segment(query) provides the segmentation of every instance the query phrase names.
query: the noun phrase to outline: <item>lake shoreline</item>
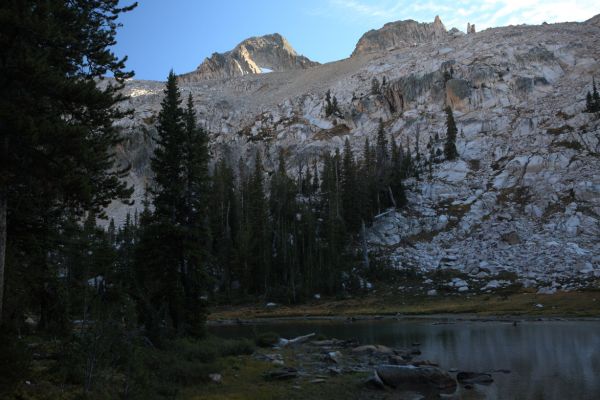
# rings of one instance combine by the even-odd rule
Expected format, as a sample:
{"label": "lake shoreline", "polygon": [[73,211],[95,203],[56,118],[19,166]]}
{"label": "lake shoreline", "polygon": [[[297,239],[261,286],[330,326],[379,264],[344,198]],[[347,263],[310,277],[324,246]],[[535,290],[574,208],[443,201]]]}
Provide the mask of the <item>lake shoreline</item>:
{"label": "lake shoreline", "polygon": [[[223,370],[223,385],[210,385],[200,392],[202,399],[243,398],[262,398],[253,395],[257,390],[266,389],[277,393],[272,399],[360,399],[367,398],[380,400],[438,398],[439,393],[428,392],[428,388],[417,389],[400,377],[403,371],[449,377],[458,383],[444,398],[497,400],[512,398],[557,400],[567,398],[566,393],[575,393],[574,398],[593,400],[599,384],[595,377],[598,366],[598,331],[600,317],[507,316],[486,316],[470,314],[430,314],[401,316],[386,315],[382,316],[370,315],[359,317],[338,316],[258,318],[249,320],[214,321],[209,328],[210,334],[229,339],[238,338],[253,339],[262,346],[268,338],[273,343],[273,347],[258,347],[254,354],[245,358],[248,363],[246,368]],[[377,378],[393,376],[401,380],[400,384]],[[562,365],[568,366],[564,374],[556,375]],[[464,381],[465,377],[473,376],[473,382]]]}
{"label": "lake shoreline", "polygon": [[273,322],[332,321],[338,322],[343,321],[351,322],[362,321],[393,320],[399,321],[403,320],[412,321],[418,320],[425,321],[444,321],[449,323],[468,322],[503,322],[510,323],[522,321],[532,322],[539,321],[600,321],[600,317],[570,316],[503,315],[485,316],[474,314],[434,314],[412,315],[396,315],[382,314],[380,315],[358,315],[302,316],[278,317],[280,316],[268,317],[261,317],[245,319],[231,319],[207,320],[207,326],[237,325],[268,324]]}
{"label": "lake shoreline", "polygon": [[403,296],[375,293],[344,299],[321,299],[295,305],[281,305],[272,303],[213,306],[208,321],[209,325],[254,323],[280,321],[316,320],[413,319],[492,320],[490,321],[541,320],[561,319],[570,320],[600,320],[600,290],[588,290],[586,291],[560,292],[553,294],[539,294],[529,291],[506,294],[495,294],[428,296]]}

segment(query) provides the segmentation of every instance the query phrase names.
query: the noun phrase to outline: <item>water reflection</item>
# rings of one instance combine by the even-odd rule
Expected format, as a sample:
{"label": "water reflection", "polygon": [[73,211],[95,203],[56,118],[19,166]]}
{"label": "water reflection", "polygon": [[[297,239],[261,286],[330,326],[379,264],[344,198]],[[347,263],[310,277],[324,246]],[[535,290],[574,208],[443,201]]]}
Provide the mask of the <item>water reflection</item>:
{"label": "water reflection", "polygon": [[514,327],[512,323],[496,322],[472,322],[442,323],[419,320],[401,321],[391,320],[347,322],[337,321],[278,322],[256,325],[218,326],[210,328],[217,334],[230,337],[237,336],[250,337],[260,332],[275,331],[284,337],[292,337],[312,332],[342,339],[356,338],[362,343],[380,344],[399,347],[407,347],[416,342],[421,342],[422,358],[437,362],[444,368],[485,372],[499,370],[511,370],[509,374],[498,372],[493,374],[495,382],[487,387],[477,387],[477,393],[467,390],[460,398],[569,400],[600,400],[600,321],[563,321],[523,322]]}

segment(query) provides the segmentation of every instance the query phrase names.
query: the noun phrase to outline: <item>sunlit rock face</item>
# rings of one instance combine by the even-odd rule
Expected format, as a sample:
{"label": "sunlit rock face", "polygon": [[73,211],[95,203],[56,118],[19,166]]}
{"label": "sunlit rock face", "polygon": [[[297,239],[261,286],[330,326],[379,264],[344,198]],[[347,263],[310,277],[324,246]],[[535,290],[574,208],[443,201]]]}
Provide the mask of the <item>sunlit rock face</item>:
{"label": "sunlit rock face", "polygon": [[[241,72],[204,62],[199,70],[181,77],[182,96],[193,95],[200,124],[209,131],[213,156],[224,156],[236,165],[241,155],[251,162],[257,149],[263,152],[266,170],[273,170],[281,148],[286,150],[289,173],[295,176],[327,151],[341,150],[347,137],[356,154],[361,154],[366,136],[373,144],[380,118],[386,133],[423,162],[420,179],[407,181],[409,203],[406,209],[382,217],[371,230],[370,241],[373,251],[385,248],[394,267],[419,269],[454,268],[476,276],[490,276],[507,271],[517,273],[525,284],[564,289],[573,288],[561,280],[569,276],[590,280],[600,278],[600,116],[584,112],[586,93],[591,89],[593,76],[600,77],[600,26],[589,22],[495,28],[467,35],[443,34],[441,22],[422,27],[423,40],[390,49],[383,43],[378,51],[359,51],[353,56],[337,62],[308,67],[279,35],[279,50],[259,45],[257,39],[221,57],[238,60],[248,53],[253,63],[247,62]],[[128,139],[118,150],[121,161],[133,166],[128,180],[136,187],[136,207],[140,205],[145,185],[151,182],[149,161],[164,82],[130,81],[124,91],[133,96],[123,105],[135,109],[133,118],[117,122]],[[453,163],[437,158],[429,170],[429,155],[443,149],[446,127],[445,106],[452,107],[458,129],[457,146],[460,158]],[[337,96],[340,115],[325,116],[325,91]],[[116,202],[107,211],[119,221],[123,219],[128,207]],[[385,82],[379,94],[370,94],[373,77]],[[267,74],[253,73],[262,67],[278,71]],[[419,25],[411,25],[410,32],[421,32]]]}
{"label": "sunlit rock face", "polygon": [[433,23],[422,23],[412,20],[408,20],[392,22],[385,24],[381,29],[375,30],[371,30],[363,35],[358,42],[352,55],[389,51],[403,48],[416,46],[420,44],[440,41],[447,38],[448,34],[440,18],[437,15]]}
{"label": "sunlit rock face", "polygon": [[298,55],[286,39],[279,34],[274,34],[249,38],[237,45],[233,50],[223,53],[215,53],[210,57],[205,59],[196,70],[180,77],[181,82],[192,82],[201,80],[231,78],[251,74],[261,74],[263,70],[280,71],[309,68],[318,64],[301,55]]}

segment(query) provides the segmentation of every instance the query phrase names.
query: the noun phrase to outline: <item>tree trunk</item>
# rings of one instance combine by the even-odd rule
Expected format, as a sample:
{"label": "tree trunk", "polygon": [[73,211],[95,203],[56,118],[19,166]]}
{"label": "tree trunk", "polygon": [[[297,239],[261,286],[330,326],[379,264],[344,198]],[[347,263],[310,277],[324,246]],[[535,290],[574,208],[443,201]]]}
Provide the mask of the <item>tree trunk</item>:
{"label": "tree trunk", "polygon": [[7,195],[5,187],[0,187],[0,326],[2,326],[3,308],[4,284],[4,276],[5,266],[7,234]]}
{"label": "tree trunk", "polygon": [[390,185],[389,187],[388,185],[389,196],[390,194],[390,199],[392,203],[394,208],[397,208],[396,202],[394,197],[393,192]]}
{"label": "tree trunk", "polygon": [[5,267],[7,238],[7,217],[8,195],[8,183],[6,179],[8,178],[8,169],[6,164],[8,157],[9,143],[8,134],[4,128],[4,124],[0,120],[0,133],[2,137],[2,146],[0,149],[0,172],[1,170],[0,183],[0,327],[2,327],[3,315],[3,303],[5,280]]}

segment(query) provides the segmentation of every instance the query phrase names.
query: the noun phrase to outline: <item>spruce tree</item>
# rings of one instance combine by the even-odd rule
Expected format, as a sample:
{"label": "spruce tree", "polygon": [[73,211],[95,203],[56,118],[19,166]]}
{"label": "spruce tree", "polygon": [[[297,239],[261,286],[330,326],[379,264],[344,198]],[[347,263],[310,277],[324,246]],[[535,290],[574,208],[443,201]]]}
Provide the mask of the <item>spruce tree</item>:
{"label": "spruce tree", "polygon": [[256,293],[266,293],[269,287],[271,267],[268,210],[268,206],[265,191],[262,158],[259,151],[257,149],[254,164],[254,171],[250,177],[247,192],[247,224],[249,236],[249,248],[248,261],[250,277],[250,289]]}
{"label": "spruce tree", "polygon": [[357,181],[357,175],[356,166],[352,149],[348,138],[346,138],[344,145],[343,159],[342,163],[341,190],[343,218],[347,225],[349,231],[353,233],[358,232],[361,222],[361,213]]}
{"label": "spruce tree", "polygon": [[446,140],[444,147],[444,153],[447,160],[453,160],[458,157],[458,153],[456,149],[456,143],[457,129],[453,115],[452,109],[448,105],[445,110],[447,119],[446,120],[447,129]]}
{"label": "spruce tree", "polygon": [[406,197],[402,181],[404,178],[402,168],[402,156],[400,150],[392,136],[391,141],[391,161],[390,184],[390,188],[396,208],[399,208],[406,204]]}
{"label": "spruce tree", "polygon": [[341,113],[338,106],[338,101],[336,97],[337,96],[333,96],[332,101],[332,107],[331,105],[332,114],[334,114],[338,115]]}
{"label": "spruce tree", "polygon": [[184,115],[185,130],[183,166],[184,174],[184,202],[181,213],[182,219],[180,223],[183,229],[182,254],[182,275],[185,299],[184,332],[197,336],[203,334],[206,310],[201,299],[202,292],[206,287],[206,272],[209,255],[209,246],[208,207],[210,184],[210,178],[208,172],[209,153],[208,148],[208,138],[205,131],[197,126],[197,122],[191,94],[190,93]]}
{"label": "spruce tree", "polygon": [[326,116],[330,116],[333,112],[333,106],[331,100],[331,91],[329,90],[327,90],[325,97],[325,114]]}
{"label": "spruce tree", "polygon": [[298,210],[296,202],[296,189],[293,181],[287,174],[285,157],[282,149],[279,154],[277,171],[271,179],[270,206],[273,230],[274,235],[273,240],[275,257],[273,261],[272,286],[284,288],[287,296],[293,301],[296,297],[296,276],[297,266],[296,243],[296,214]]}
{"label": "spruce tree", "polygon": [[209,215],[211,225],[212,250],[215,255],[224,283],[224,289],[227,295],[230,296],[234,278],[240,278],[235,270],[235,240],[237,236],[238,228],[238,211],[239,213],[237,194],[235,187],[234,175],[233,171],[224,158],[221,158],[214,168],[211,190],[211,197],[210,202],[212,211]]}
{"label": "spruce tree", "polygon": [[157,316],[157,309],[166,309],[173,334],[190,334],[196,336],[203,335],[205,315],[201,294],[206,285],[206,268],[209,252],[209,234],[207,221],[209,181],[207,136],[197,125],[191,95],[184,110],[175,75],[171,70],[167,80],[157,126],[157,145],[151,164],[155,177],[152,193],[154,212],[143,228],[149,232],[142,237],[151,243],[143,243],[141,247],[150,247],[149,253],[153,255],[142,268],[153,270],[147,275],[160,279],[155,283],[146,282],[153,287],[146,287],[149,298],[146,303],[156,308],[146,315]]}
{"label": "spruce tree", "polygon": [[[22,238],[13,240],[11,236],[26,219],[40,220],[51,214],[73,211],[80,216],[88,209],[98,213],[114,199],[128,199],[131,192],[120,179],[126,171],[116,166],[113,150],[121,137],[112,122],[128,114],[127,110],[115,107],[125,98],[121,91],[125,80],[134,74],[124,71],[126,59],[118,59],[112,51],[119,25],[116,21],[120,15],[134,7],[121,7],[113,0],[82,1],[53,1],[6,1],[0,7],[0,44],[3,60],[0,64],[0,206],[0,325],[2,321],[5,258],[7,253],[22,252],[28,245]],[[21,273],[17,270],[30,261],[20,257],[18,264],[12,265],[15,278]],[[46,282],[42,279],[36,283],[40,288],[29,287],[30,292],[43,289]],[[46,236],[29,237],[39,244],[46,242]],[[100,82],[110,72],[115,77],[105,85]],[[22,212],[16,208],[27,205],[28,212]],[[11,314],[18,315],[23,310],[16,310]]]}
{"label": "spruce tree", "polygon": [[590,91],[588,91],[586,97],[586,107],[585,112],[589,113],[593,112],[594,107],[594,103],[592,95]]}
{"label": "spruce tree", "polygon": [[182,161],[185,156],[186,131],[181,96],[178,88],[176,75],[170,70],[164,91],[164,97],[161,103],[161,109],[158,115],[157,130],[158,134],[157,143],[151,162],[152,170],[155,174],[154,185],[151,189],[153,203],[156,217],[175,226],[179,217],[178,212],[184,199],[185,181],[184,176],[186,172]]}
{"label": "spruce tree", "polygon": [[324,156],[324,165],[321,188],[322,192],[321,201],[321,206],[324,229],[323,240],[325,264],[327,266],[326,270],[321,271],[325,283],[323,289],[331,293],[335,292],[341,285],[341,278],[344,265],[346,246],[348,243],[346,228],[342,215],[343,212],[341,202],[339,167],[340,163],[339,151],[336,151],[336,155],[333,157],[326,152]]}
{"label": "spruce tree", "polygon": [[170,71],[166,84],[157,123],[157,145],[150,163],[154,176],[154,184],[151,188],[152,202],[154,210],[150,224],[144,228],[156,234],[143,237],[154,241],[154,244],[147,244],[155,254],[146,266],[154,271],[150,275],[159,280],[154,285],[154,293],[150,288],[146,291],[151,297],[155,313],[159,310],[166,310],[171,334],[177,334],[184,329],[184,310],[185,296],[180,273],[183,269],[183,257],[181,244],[185,237],[185,233],[181,223],[184,217],[183,212],[186,199],[186,172],[184,162],[186,155],[186,129],[181,97],[174,72]]}
{"label": "spruce tree", "polygon": [[359,181],[359,190],[361,201],[363,211],[363,217],[366,221],[370,221],[375,214],[377,205],[377,197],[376,160],[375,152],[369,142],[368,137],[366,137],[364,146],[361,170],[361,178]]}
{"label": "spruce tree", "polygon": [[390,167],[389,162],[390,160],[387,139],[384,129],[382,120],[380,120],[377,134],[376,153],[376,168],[375,172],[376,182],[376,198],[377,212],[381,212],[382,208],[389,206],[391,202],[389,195],[389,177]]}
{"label": "spruce tree", "polygon": [[600,111],[600,94],[597,89],[594,77],[593,79],[593,83],[592,100],[592,109],[591,107],[592,112],[596,112]]}
{"label": "spruce tree", "polygon": [[371,86],[371,94],[373,95],[377,95],[381,94],[381,89],[379,81],[376,76],[372,79]]}

